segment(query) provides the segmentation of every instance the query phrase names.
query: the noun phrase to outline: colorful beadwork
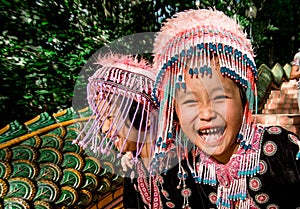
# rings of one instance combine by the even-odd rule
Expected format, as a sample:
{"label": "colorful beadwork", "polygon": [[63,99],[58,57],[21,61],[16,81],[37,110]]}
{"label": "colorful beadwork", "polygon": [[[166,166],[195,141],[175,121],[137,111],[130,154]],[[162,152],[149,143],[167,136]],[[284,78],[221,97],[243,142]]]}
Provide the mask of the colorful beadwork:
{"label": "colorful beadwork", "polygon": [[276,153],[277,149],[277,145],[273,142],[272,141],[268,141],[264,143],[263,147],[263,151],[265,155],[270,156],[274,155]]}
{"label": "colorful beadwork", "polygon": [[279,134],[283,131],[282,130],[280,127],[276,126],[272,126],[268,128],[267,131],[271,134]]}
{"label": "colorful beadwork", "polygon": [[[154,82],[155,75],[154,71],[145,59],[138,60],[134,57],[126,55],[116,54],[96,55],[93,65],[96,65],[96,71],[89,79],[87,87],[87,98],[89,105],[93,112],[89,121],[78,136],[73,143],[78,143],[82,148],[87,148],[96,153],[107,154],[115,151],[113,142],[118,141],[118,129],[123,128],[126,119],[131,117],[131,124],[129,125],[127,135],[122,138],[123,141],[118,150],[117,157],[121,157],[128,139],[130,132],[135,128],[138,132],[138,136],[136,140],[136,154],[133,160],[134,164],[138,161],[138,157],[146,140],[141,131],[154,138],[157,126],[155,113],[157,108],[150,95],[152,91]],[[103,131],[102,128],[106,120],[111,120],[108,130]],[[152,125],[144,130],[142,126],[148,123],[149,120]],[[132,104],[136,104],[135,108],[131,110]]]}
{"label": "colorful beadwork", "polygon": [[217,200],[217,194],[213,192],[208,195],[208,196],[211,203],[216,204]]}
{"label": "colorful beadwork", "polygon": [[275,204],[271,204],[267,206],[266,209],[279,209],[279,206]]}
{"label": "colorful beadwork", "polygon": [[269,201],[269,196],[267,194],[263,193],[256,195],[255,198],[256,202],[260,203],[261,204],[265,203]]}
{"label": "colorful beadwork", "polygon": [[[233,201],[238,200],[240,208],[249,208],[253,201],[247,197],[246,177],[259,173],[259,157],[260,139],[263,129],[255,126],[253,122],[252,113],[257,111],[256,87],[257,71],[250,42],[239,25],[232,19],[218,11],[202,9],[200,10],[190,10],[177,13],[173,18],[168,20],[162,27],[156,38],[154,46],[154,68],[158,69],[152,95],[154,101],[160,106],[159,115],[158,139],[156,145],[155,154],[151,169],[153,175],[163,172],[168,169],[168,165],[169,149],[165,146],[169,133],[174,132],[173,136],[178,158],[178,174],[179,182],[178,189],[185,189],[186,172],[181,164],[184,159],[196,183],[207,184],[218,187],[216,202],[218,208],[233,208]],[[228,77],[245,90],[247,100],[245,106],[243,120],[238,139],[240,146],[237,158],[233,157],[227,166],[216,162],[196,148],[193,155],[195,160],[190,163],[188,157],[187,139],[180,128],[173,124],[175,90],[181,88],[186,90],[186,79],[188,75],[194,79],[212,75],[212,67],[210,62],[213,58],[217,58],[220,64],[220,73],[224,76]],[[186,203],[188,199],[182,194]]]}
{"label": "colorful beadwork", "polygon": [[261,175],[265,173],[266,172],[268,168],[267,169],[267,164],[264,160],[260,160],[259,166],[260,168],[259,174],[261,174]]}
{"label": "colorful beadwork", "polygon": [[[218,58],[220,65],[220,72],[225,76],[230,78],[245,89],[247,99],[247,103],[245,109],[243,123],[239,135],[239,141],[242,148],[246,150],[251,147],[249,140],[253,137],[252,126],[252,110],[256,111],[256,83],[258,76],[257,69],[254,61],[253,54],[250,42],[236,21],[224,15],[222,12],[202,9],[204,10],[191,10],[183,12],[179,12],[173,19],[168,20],[162,27],[156,38],[154,46],[154,68],[158,69],[152,93],[153,99],[160,108],[159,120],[162,125],[158,127],[158,142],[156,146],[153,168],[158,169],[158,163],[164,163],[161,159],[166,157],[167,150],[165,146],[169,134],[173,128],[174,97],[176,88],[186,89],[185,76],[189,76],[197,78],[204,76],[211,76],[212,70],[210,60],[214,57]],[[224,25],[219,23],[223,21]]]}
{"label": "colorful beadwork", "polygon": [[261,187],[262,185],[260,179],[256,177],[252,177],[251,179],[250,177],[249,184],[249,188],[254,191],[258,191]]}
{"label": "colorful beadwork", "polygon": [[[260,172],[260,152],[257,151],[261,149],[261,140],[264,128],[258,125],[254,127],[254,132],[251,147],[245,151],[242,147],[239,148],[236,154],[232,156],[227,164],[221,164],[212,158],[211,158],[198,148],[193,151],[194,161],[190,164],[188,161],[189,168],[196,183],[203,184],[208,184],[213,186],[217,185],[216,204],[219,208],[231,208],[235,201],[239,201],[240,208],[247,208],[253,202],[247,194],[247,177],[251,177]],[[261,188],[261,184],[258,178],[252,178],[252,185],[249,185],[253,190]],[[183,191],[186,191],[184,181],[186,177],[184,170],[180,169],[181,172],[178,172],[178,177],[183,183]],[[188,195],[181,194],[187,199]]]}
{"label": "colorful beadwork", "polygon": [[288,137],[290,141],[297,145],[298,145],[299,149],[299,150],[296,156],[296,160],[298,160],[300,157],[300,142],[297,137],[293,134],[289,134]]}

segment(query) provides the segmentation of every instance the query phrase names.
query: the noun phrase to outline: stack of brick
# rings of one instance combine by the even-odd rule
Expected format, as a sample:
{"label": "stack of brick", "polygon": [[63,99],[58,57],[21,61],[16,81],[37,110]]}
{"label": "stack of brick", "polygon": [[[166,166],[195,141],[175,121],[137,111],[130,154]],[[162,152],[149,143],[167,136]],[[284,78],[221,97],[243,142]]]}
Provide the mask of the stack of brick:
{"label": "stack of brick", "polygon": [[256,121],[263,124],[268,125],[279,125],[289,130],[294,132],[300,136],[300,113],[298,108],[297,95],[297,82],[294,80],[292,80],[288,82],[283,82],[280,89],[276,90],[272,90],[261,114],[255,115]]}

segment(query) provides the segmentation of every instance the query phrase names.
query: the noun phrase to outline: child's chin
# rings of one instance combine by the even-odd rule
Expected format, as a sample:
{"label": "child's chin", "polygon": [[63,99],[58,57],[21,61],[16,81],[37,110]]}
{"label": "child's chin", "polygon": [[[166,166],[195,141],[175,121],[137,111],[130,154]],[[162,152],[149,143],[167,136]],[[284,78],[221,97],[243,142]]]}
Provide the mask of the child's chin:
{"label": "child's chin", "polygon": [[217,155],[218,153],[217,147],[214,147],[204,146],[202,149],[206,154],[211,156],[212,155]]}
{"label": "child's chin", "polygon": [[216,148],[220,143],[222,138],[220,136],[216,137],[212,137],[208,135],[203,136],[203,135],[199,137],[196,141],[197,142],[194,142],[199,148],[204,149],[207,147],[209,149],[216,149]]}

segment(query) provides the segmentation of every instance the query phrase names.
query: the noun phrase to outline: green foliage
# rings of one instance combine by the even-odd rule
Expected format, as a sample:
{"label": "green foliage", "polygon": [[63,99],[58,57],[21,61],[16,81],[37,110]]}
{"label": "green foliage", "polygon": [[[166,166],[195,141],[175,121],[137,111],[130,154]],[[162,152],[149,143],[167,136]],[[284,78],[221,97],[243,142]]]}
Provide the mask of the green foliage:
{"label": "green foliage", "polygon": [[297,51],[300,46],[299,44],[300,42],[300,10],[299,12],[300,5],[300,1],[296,0],[274,0],[276,1],[266,0],[263,1],[259,0],[255,0],[253,1],[256,6],[258,10],[257,16],[253,23],[253,33],[254,43],[256,54],[256,61],[257,65],[266,64],[271,68],[277,63],[280,63],[282,66],[292,61],[294,55]]}
{"label": "green foliage", "polygon": [[[163,0],[118,0],[114,1],[104,0],[100,1],[92,0],[0,0],[0,19],[1,23],[0,40],[0,70],[1,76],[0,89],[0,128],[12,121],[17,120],[24,122],[45,111],[53,113],[71,106],[74,88],[80,72],[89,58],[99,49],[105,45],[121,37],[142,32],[157,32],[165,19],[170,17],[177,12],[193,8],[215,8],[237,18],[247,32],[251,24],[249,18],[245,17],[245,12],[252,0],[183,0],[179,1]],[[299,40],[299,0],[263,0],[253,0],[258,10],[257,16],[253,21],[253,43],[257,56],[256,60],[258,65],[263,63],[270,64],[278,62],[283,65],[291,60],[294,51]],[[79,80],[80,86],[84,92],[86,79]]]}
{"label": "green foliage", "polygon": [[[0,58],[1,75],[2,75],[0,100],[1,126],[15,119],[25,121],[45,111],[56,112],[61,109],[71,106],[71,101],[75,82],[82,67],[94,51],[107,43],[110,36],[109,22],[102,14],[103,7],[96,7],[97,2],[89,2],[91,3],[76,1],[16,1],[1,1],[1,6],[0,19],[3,24],[0,36],[1,53]],[[103,23],[98,21],[103,19]],[[98,10],[99,14],[95,14]]]}

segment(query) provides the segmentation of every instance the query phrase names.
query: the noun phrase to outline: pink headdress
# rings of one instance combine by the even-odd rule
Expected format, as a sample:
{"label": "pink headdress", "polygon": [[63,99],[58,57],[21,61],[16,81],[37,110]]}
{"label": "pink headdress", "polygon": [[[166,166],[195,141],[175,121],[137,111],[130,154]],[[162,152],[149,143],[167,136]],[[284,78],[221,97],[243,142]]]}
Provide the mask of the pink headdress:
{"label": "pink headdress", "polygon": [[[204,184],[216,185],[217,181],[215,177],[216,175],[214,168],[204,162],[210,157],[204,154],[199,163],[200,167],[196,169],[195,158],[191,164],[188,156],[189,150],[192,146],[174,119],[175,93],[178,88],[186,89],[185,78],[189,76],[196,79],[205,75],[208,76],[212,75],[212,70],[210,62],[213,58],[217,58],[219,62],[221,74],[230,78],[245,92],[246,98],[243,122],[237,139],[241,146],[245,150],[252,151],[251,146],[251,141],[254,133],[252,127],[252,112],[257,107],[256,92],[257,70],[253,57],[254,57],[250,42],[246,37],[241,28],[234,19],[230,18],[220,11],[202,9],[200,10],[190,10],[177,13],[172,19],[168,19],[161,29],[156,38],[154,46],[155,59],[154,60],[154,67],[158,70],[152,95],[156,103],[160,106],[157,138],[153,161],[151,165],[151,174],[155,175],[159,172],[165,172],[173,165],[168,165],[169,160],[173,154],[173,150],[177,153],[179,165],[178,172],[179,183],[178,188],[183,184],[182,193],[184,197],[184,201],[183,208],[188,204],[188,197],[190,193],[185,187],[185,180],[187,176],[187,172],[181,165],[181,160],[185,159],[188,167],[193,177],[197,183],[204,182]],[[218,190],[218,201],[225,201],[217,204],[219,208],[231,208],[230,204],[226,205],[231,199],[232,192],[221,187]],[[253,158],[255,163],[250,163],[246,170],[256,174],[260,155],[254,151]],[[194,158],[204,153],[199,149],[196,148],[191,151],[191,154]],[[233,188],[237,188],[241,185],[238,181]],[[246,194],[246,189],[243,187],[241,194]],[[243,169],[241,176],[244,177]],[[238,198],[243,200],[244,196]],[[175,144],[169,143],[175,141]]]}
{"label": "pink headdress", "polygon": [[[89,105],[93,112],[91,123],[87,125],[84,129],[85,134],[82,140],[76,139],[75,141],[85,148],[88,147],[94,152],[108,153],[113,150],[114,142],[116,138],[118,130],[125,125],[125,119],[129,118],[131,122],[128,129],[128,133],[122,145],[119,155],[122,153],[130,132],[133,128],[138,131],[138,136],[136,140],[136,147],[137,157],[146,141],[145,135],[149,134],[151,139],[155,140],[156,122],[156,106],[151,97],[151,93],[153,88],[155,73],[149,64],[143,58],[139,62],[134,57],[116,54],[117,55],[109,54],[105,56],[98,56],[95,63],[101,67],[89,78],[89,82],[87,88],[87,97]],[[111,120],[110,126],[106,132],[99,136],[103,125],[106,120]],[[146,128],[147,121],[151,121],[150,127]]]}
{"label": "pink headdress", "polygon": [[249,140],[252,134],[251,130],[252,122],[252,111],[257,109],[256,91],[257,69],[254,61],[254,57],[250,41],[235,20],[227,16],[222,12],[213,10],[204,9],[190,10],[178,13],[163,25],[155,40],[154,49],[155,56],[154,63],[154,67],[158,69],[154,86],[153,95],[154,100],[160,107],[158,137],[155,154],[157,156],[165,156],[167,140],[174,137],[173,117],[175,88],[186,88],[185,80],[185,76],[198,77],[211,74],[212,70],[210,64],[211,57],[217,57],[220,64],[220,71],[222,75],[230,78],[245,91],[247,101],[245,106],[243,123],[238,138],[242,147],[246,150],[251,146]]}

